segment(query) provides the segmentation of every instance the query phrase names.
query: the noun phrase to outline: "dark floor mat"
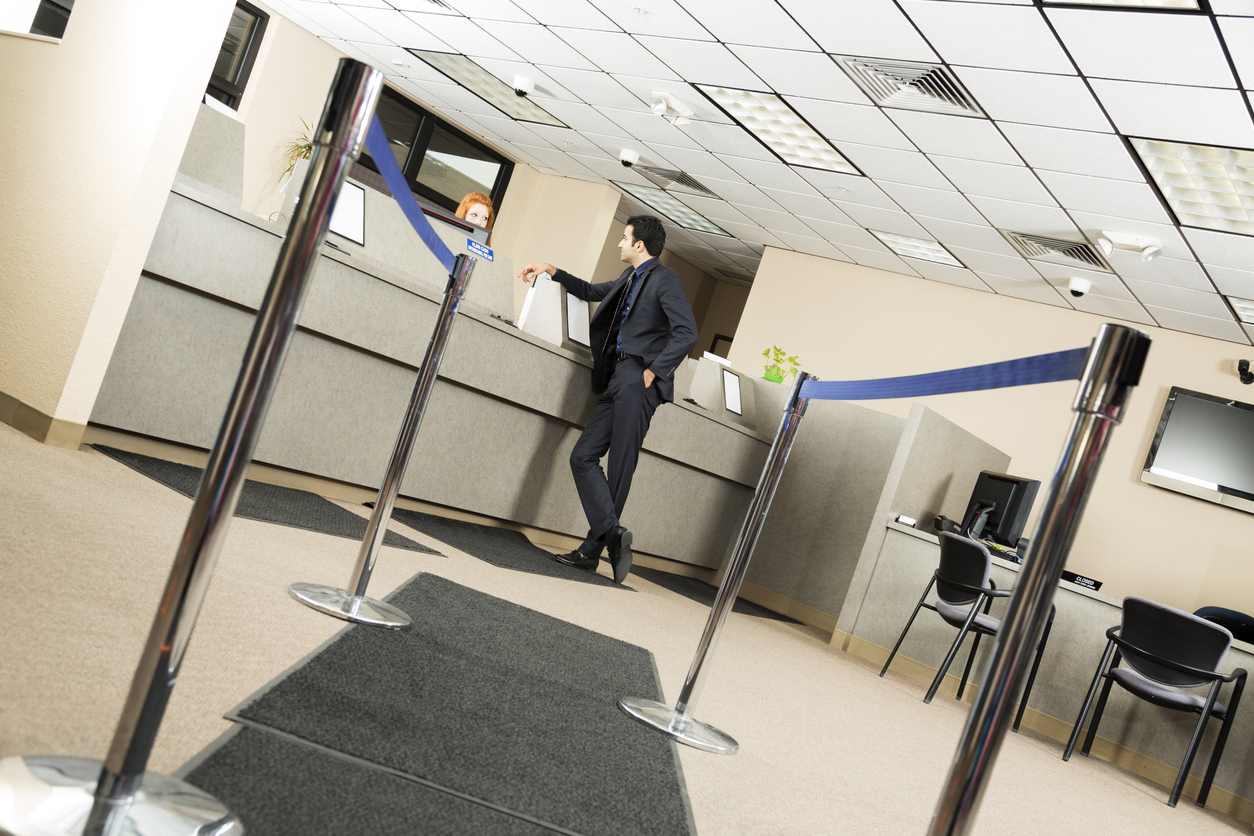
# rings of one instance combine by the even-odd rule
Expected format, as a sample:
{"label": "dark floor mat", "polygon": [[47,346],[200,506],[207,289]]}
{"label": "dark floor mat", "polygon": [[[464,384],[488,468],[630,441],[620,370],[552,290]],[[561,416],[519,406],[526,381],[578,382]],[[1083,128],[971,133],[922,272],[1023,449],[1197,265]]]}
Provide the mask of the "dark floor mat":
{"label": "dark floor mat", "polygon": [[360,833],[375,836],[463,836],[470,833],[485,836],[550,836],[554,831],[515,816],[365,764],[263,730],[237,727],[239,732],[193,767],[184,780],[218,798],[239,820],[248,836],[335,836]]}
{"label": "dark floor mat", "polygon": [[[328,500],[310,492],[246,480],[234,516],[308,530],[361,541],[365,536],[367,520]],[[92,445],[100,452],[188,497],[195,498],[203,473],[202,469],[100,445]],[[413,551],[439,555],[436,551],[390,530],[385,533],[384,544]]]}
{"label": "dark floor mat", "polygon": [[266,727],[419,778],[550,825],[593,836],[692,836],[694,829],[673,740],[630,719],[616,704],[625,695],[661,699],[653,657],[647,650],[424,573],[388,598],[414,619],[413,627],[402,632],[355,626],[232,713],[230,718]]}
{"label": "dark floor mat", "polygon": [[[719,588],[695,578],[684,576],[646,567],[634,567],[633,572],[646,580],[701,604],[712,606]],[[801,622],[738,596],[732,608],[732,612],[797,624]]]}
{"label": "dark floor mat", "polygon": [[396,508],[393,512],[393,518],[401,523],[486,562],[508,569],[598,585],[626,588],[613,582],[612,578],[592,571],[578,569],[559,563],[553,559],[553,554],[534,545],[520,532],[437,516],[416,511]]}

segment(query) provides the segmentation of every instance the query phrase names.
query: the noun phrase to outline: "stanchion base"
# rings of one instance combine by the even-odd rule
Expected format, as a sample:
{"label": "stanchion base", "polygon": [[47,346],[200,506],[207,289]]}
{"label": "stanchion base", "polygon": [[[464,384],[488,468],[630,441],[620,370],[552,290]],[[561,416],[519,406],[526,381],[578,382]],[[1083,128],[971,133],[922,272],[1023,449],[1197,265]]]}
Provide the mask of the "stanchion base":
{"label": "stanchion base", "polygon": [[323,585],[307,583],[296,583],[289,586],[289,593],[303,604],[332,616],[356,623],[399,629],[410,627],[412,621],[403,611],[386,603],[366,597],[354,597],[344,590]]}
{"label": "stanchion base", "polygon": [[[80,836],[94,802],[94,795],[102,767],[101,762],[89,759],[57,756],[13,757],[0,759],[0,831],[18,836]],[[230,811],[216,799],[201,790],[174,778],[148,771],[115,832],[136,836],[242,836],[243,827]]]}
{"label": "stanchion base", "polygon": [[722,754],[735,754],[739,747],[737,741],[719,729],[692,718],[688,719],[686,725],[679,725],[680,715],[671,707],[655,701],[637,697],[624,697],[619,700],[619,707],[633,718],[671,736],[680,742],[701,750]]}

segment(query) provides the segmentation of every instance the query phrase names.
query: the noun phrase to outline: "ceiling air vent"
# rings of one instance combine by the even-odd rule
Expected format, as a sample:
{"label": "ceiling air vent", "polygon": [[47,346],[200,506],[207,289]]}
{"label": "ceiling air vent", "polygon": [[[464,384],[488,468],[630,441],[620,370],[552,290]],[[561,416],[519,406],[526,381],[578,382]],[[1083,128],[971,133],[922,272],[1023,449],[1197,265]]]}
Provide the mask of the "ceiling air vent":
{"label": "ceiling air vent", "polygon": [[1097,250],[1088,244],[1004,230],[998,230],[1025,258],[1072,266],[1081,266],[1109,272],[1113,271]]}
{"label": "ceiling air vent", "polygon": [[709,196],[717,198],[717,195],[685,172],[642,165],[638,164],[632,168],[659,186],[665,189],[693,194]]}
{"label": "ceiling air vent", "polygon": [[901,61],[867,59],[841,56],[832,56],[859,87],[879,106],[944,114],[984,117],[984,113],[950,70],[943,65]]}

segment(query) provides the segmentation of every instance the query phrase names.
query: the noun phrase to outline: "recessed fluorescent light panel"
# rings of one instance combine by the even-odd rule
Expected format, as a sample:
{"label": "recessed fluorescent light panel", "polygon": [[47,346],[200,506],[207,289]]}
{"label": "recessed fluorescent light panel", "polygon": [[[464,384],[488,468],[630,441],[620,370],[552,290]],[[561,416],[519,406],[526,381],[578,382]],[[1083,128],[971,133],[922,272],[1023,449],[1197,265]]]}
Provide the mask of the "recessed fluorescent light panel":
{"label": "recessed fluorescent light panel", "polygon": [[1254,236],[1254,151],[1132,138],[1130,141],[1158,186],[1160,191],[1182,225]]}
{"label": "recessed fluorescent light panel", "polygon": [[828,141],[819,134],[778,95],[706,85],[695,85],[710,99],[788,164],[849,174],[861,174]]}
{"label": "recessed fluorescent light panel", "polygon": [[1231,296],[1226,296],[1228,301],[1239,320],[1244,323],[1254,325],[1254,300],[1250,300]]}
{"label": "recessed fluorescent light panel", "polygon": [[896,234],[869,230],[897,255],[960,267],[965,266],[936,241],[922,239]]}
{"label": "recessed fluorescent light panel", "polygon": [[729,234],[663,190],[650,186],[637,185],[611,181],[615,186],[666,217],[681,227],[729,237]]}
{"label": "recessed fluorescent light panel", "polygon": [[1196,0],[1045,0],[1045,5],[1111,6],[1180,9],[1199,10],[1199,6]]}
{"label": "recessed fluorescent light panel", "polygon": [[980,117],[986,116],[973,98],[948,68],[942,65],[901,61],[867,59],[841,56],[832,56],[856,84],[879,106],[934,113]]}
{"label": "recessed fluorescent light panel", "polygon": [[496,77],[464,55],[408,49],[409,52],[432,66],[506,114],[517,120],[562,127],[569,127],[535,104],[530,98],[516,95],[512,87]]}

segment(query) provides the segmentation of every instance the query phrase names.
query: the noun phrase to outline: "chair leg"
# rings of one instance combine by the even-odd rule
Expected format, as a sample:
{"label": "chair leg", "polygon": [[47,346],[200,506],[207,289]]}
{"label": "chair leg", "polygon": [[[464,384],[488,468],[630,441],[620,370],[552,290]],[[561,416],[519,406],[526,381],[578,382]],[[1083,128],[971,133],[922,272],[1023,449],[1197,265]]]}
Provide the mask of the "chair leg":
{"label": "chair leg", "polygon": [[924,602],[932,588],[935,582],[935,575],[926,587],[906,625],[896,642],[888,658],[880,672],[879,677],[884,676],[920,609],[924,606]]}
{"label": "chair leg", "polygon": [[1106,680],[1092,717],[1082,750],[1082,754],[1087,758],[1090,754],[1092,745],[1095,739],[1097,730],[1110,692],[1115,681],[1108,673]]}
{"label": "chair leg", "polygon": [[950,666],[962,642],[966,636],[979,611],[984,595],[980,595],[974,603],[968,616],[954,642],[951,646],[944,661],[932,683],[924,699],[925,704],[930,704]]}
{"label": "chair leg", "polygon": [[1021,698],[1019,706],[1013,726],[1013,731],[1018,732],[1024,712],[1027,706],[1030,695],[1039,667],[1052,625],[1052,619],[1047,622],[1037,648],[1033,664]]}
{"label": "chair leg", "polygon": [[1194,759],[1222,683],[1216,680],[1209,691],[1199,719],[1168,801],[1169,807],[1176,807]]}
{"label": "chair leg", "polygon": [[1233,720],[1241,697],[1245,680],[1243,676],[1236,680],[1224,720],[1214,745],[1211,759],[1196,803],[1200,808],[1205,806],[1230,729]]}
{"label": "chair leg", "polygon": [[983,634],[977,629],[975,632],[973,643],[969,652],[962,676],[956,695],[956,699],[961,701],[969,676],[980,641]]}
{"label": "chair leg", "polygon": [[1070,759],[1082,729],[1083,722],[1091,707],[1103,675],[1113,653],[1115,646],[1114,641],[1109,641],[1098,667],[1075,724],[1062,758],[1065,762]]}

